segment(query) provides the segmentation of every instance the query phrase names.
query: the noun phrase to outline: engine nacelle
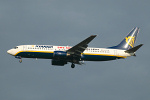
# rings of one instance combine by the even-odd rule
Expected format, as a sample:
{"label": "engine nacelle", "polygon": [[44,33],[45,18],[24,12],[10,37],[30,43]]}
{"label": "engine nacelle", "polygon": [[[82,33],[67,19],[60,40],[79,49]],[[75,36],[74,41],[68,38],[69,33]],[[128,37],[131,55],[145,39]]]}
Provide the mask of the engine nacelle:
{"label": "engine nacelle", "polygon": [[53,56],[55,58],[59,58],[57,59],[62,58],[67,58],[67,56],[70,56],[66,53],[68,52],[62,51],[54,51]]}
{"label": "engine nacelle", "polygon": [[68,63],[66,62],[68,61],[59,60],[52,59],[52,65],[63,66]]}

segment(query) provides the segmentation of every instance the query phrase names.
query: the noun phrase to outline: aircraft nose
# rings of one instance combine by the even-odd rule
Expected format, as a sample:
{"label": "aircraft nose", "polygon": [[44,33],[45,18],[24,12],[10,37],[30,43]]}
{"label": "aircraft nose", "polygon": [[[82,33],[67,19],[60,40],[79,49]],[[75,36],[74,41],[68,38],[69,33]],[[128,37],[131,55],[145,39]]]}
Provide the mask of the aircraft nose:
{"label": "aircraft nose", "polygon": [[11,54],[11,50],[8,50],[7,53],[10,54]]}

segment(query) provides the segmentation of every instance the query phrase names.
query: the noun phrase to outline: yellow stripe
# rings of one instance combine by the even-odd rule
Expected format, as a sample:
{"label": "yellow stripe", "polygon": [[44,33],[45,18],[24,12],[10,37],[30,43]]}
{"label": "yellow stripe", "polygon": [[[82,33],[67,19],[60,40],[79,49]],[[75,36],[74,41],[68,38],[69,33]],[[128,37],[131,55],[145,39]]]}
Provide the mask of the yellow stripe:
{"label": "yellow stripe", "polygon": [[95,55],[108,56],[114,56],[117,57],[126,58],[128,57],[122,56],[113,55],[105,54],[99,54],[87,53],[81,53],[84,55]]}

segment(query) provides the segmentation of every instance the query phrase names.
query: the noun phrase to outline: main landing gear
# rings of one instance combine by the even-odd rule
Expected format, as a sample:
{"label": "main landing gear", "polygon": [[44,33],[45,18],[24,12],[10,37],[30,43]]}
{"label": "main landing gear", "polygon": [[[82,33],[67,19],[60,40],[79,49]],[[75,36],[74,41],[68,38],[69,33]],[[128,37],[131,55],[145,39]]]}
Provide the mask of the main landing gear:
{"label": "main landing gear", "polygon": [[71,68],[75,68],[75,64],[73,62],[71,65]]}
{"label": "main landing gear", "polygon": [[22,59],[20,59],[19,62],[22,63]]}

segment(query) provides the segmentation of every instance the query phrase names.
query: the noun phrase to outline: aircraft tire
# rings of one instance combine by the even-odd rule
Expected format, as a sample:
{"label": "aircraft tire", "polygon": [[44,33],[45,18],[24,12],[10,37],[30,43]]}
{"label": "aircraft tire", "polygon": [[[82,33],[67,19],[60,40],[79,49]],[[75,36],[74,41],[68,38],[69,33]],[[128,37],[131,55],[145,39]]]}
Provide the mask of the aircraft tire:
{"label": "aircraft tire", "polygon": [[75,64],[72,63],[71,68],[75,68]]}
{"label": "aircraft tire", "polygon": [[20,59],[19,62],[22,63],[22,59]]}

